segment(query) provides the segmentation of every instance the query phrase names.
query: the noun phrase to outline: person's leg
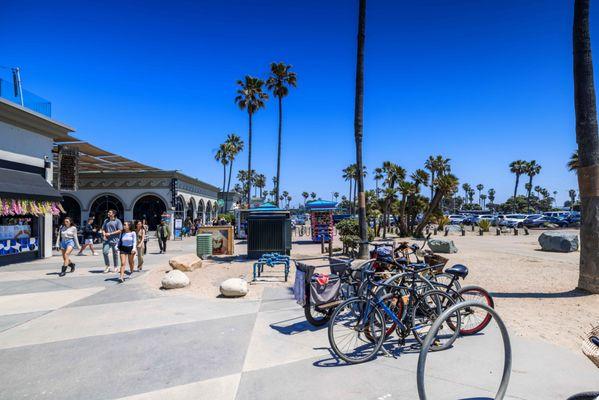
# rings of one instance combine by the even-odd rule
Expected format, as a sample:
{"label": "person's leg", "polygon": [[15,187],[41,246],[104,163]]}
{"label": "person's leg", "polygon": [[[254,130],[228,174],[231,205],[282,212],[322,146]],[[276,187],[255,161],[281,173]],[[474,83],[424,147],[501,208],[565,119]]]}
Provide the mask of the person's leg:
{"label": "person's leg", "polygon": [[163,240],[163,248],[165,253],[166,253],[167,247],[167,240],[165,237]]}
{"label": "person's leg", "polygon": [[77,256],[79,256],[83,255],[83,251],[87,245],[88,244],[83,243],[85,244],[81,245],[81,246],[78,253],[77,252]]}
{"label": "person's leg", "polygon": [[109,255],[108,255],[111,247],[109,242],[108,241],[104,241],[102,247],[102,251],[104,259],[105,267],[104,273],[105,272],[106,274],[109,270],[110,266]]}
{"label": "person's leg", "polygon": [[67,268],[67,258],[65,249],[61,248],[61,252],[63,261],[63,264],[61,268],[61,273],[60,271],[59,276],[65,276]]}
{"label": "person's leg", "polygon": [[92,255],[96,255],[95,250],[93,247],[93,241],[89,243],[88,246],[92,253]]}
{"label": "person's leg", "polygon": [[138,271],[142,271],[143,261],[144,263],[143,258],[144,252],[143,247],[139,247],[137,252],[138,266]]}
{"label": "person's leg", "polygon": [[134,271],[135,261],[135,254],[129,254],[128,257],[129,267],[131,275],[132,275]]}
{"label": "person's leg", "polygon": [[123,282],[124,280],[124,272],[126,264],[126,259],[127,255],[122,253],[120,255],[121,263],[119,277],[120,281]]}
{"label": "person's leg", "polygon": [[[112,252],[113,256],[114,270],[116,271],[119,265],[118,260],[119,262],[119,254],[118,245],[116,244],[111,244]],[[122,256],[121,258],[121,265],[122,263]]]}
{"label": "person's leg", "polygon": [[158,241],[160,253],[162,253],[164,251],[163,247],[163,243],[162,238],[158,237]]}
{"label": "person's leg", "polygon": [[70,272],[74,272],[75,266],[75,265],[70,259],[70,254],[72,253],[73,249],[73,247],[72,246],[68,246],[65,252],[66,260],[66,264],[64,265],[70,266]]}
{"label": "person's leg", "polygon": [[144,245],[143,252],[144,256],[147,252],[147,240],[144,240]]}

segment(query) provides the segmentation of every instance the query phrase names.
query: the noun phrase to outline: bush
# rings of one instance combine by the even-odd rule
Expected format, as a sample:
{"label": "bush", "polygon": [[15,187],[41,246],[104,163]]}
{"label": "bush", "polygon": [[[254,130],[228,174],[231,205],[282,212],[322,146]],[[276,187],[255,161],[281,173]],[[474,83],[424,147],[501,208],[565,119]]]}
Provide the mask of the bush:
{"label": "bush", "polygon": [[219,214],[218,216],[218,220],[224,219],[228,224],[234,225],[235,223],[235,219],[233,214],[226,213],[228,214]]}
{"label": "bush", "polygon": [[446,225],[449,225],[450,221],[450,217],[444,215],[440,217],[436,220],[438,227],[439,230],[443,230]]}
{"label": "bush", "polygon": [[487,219],[481,219],[478,223],[479,227],[484,231],[482,232],[489,232],[491,224],[491,221]]}
{"label": "bush", "polygon": [[[353,219],[346,219],[337,223],[336,226],[338,232],[340,236],[340,239],[348,251],[356,251],[358,246],[360,242],[359,231],[359,224],[357,220]],[[374,231],[369,228],[368,231],[368,240],[371,241],[374,239]]]}

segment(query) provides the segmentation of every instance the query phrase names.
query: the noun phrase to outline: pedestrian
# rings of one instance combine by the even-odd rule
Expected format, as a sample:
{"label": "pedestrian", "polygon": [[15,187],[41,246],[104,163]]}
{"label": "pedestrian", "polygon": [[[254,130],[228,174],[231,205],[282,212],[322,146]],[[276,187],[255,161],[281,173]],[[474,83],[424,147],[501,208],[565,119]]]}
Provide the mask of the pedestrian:
{"label": "pedestrian", "polygon": [[142,270],[144,260],[143,259],[145,251],[145,247],[147,232],[144,225],[142,221],[137,221],[136,224],[137,246],[137,253],[136,251],[138,262],[138,268],[137,266],[138,272]]}
{"label": "pedestrian", "polygon": [[108,218],[103,223],[101,231],[103,239],[103,252],[105,267],[104,273],[108,273],[110,268],[109,252],[112,251],[113,261],[113,272],[117,272],[118,262],[118,246],[120,235],[123,229],[123,223],[116,217],[117,213],[112,209],[108,211]]}
{"label": "pedestrian", "polygon": [[70,255],[75,247],[79,248],[80,247],[78,239],[77,228],[73,225],[70,217],[66,217],[63,222],[63,225],[60,227],[57,239],[56,247],[60,248],[62,254],[63,262],[59,276],[61,277],[65,276],[68,267],[70,267],[70,272],[75,271],[75,264],[70,261]]}
{"label": "pedestrian", "polygon": [[170,231],[164,220],[162,220],[157,228],[156,235],[157,236],[160,250],[160,254],[165,253],[166,251],[166,243],[170,236]]}
{"label": "pedestrian", "polygon": [[88,246],[94,256],[96,255],[95,251],[93,247],[93,243],[94,237],[96,233],[96,230],[93,226],[94,217],[89,217],[82,231],[83,235],[84,243],[81,247],[77,255],[79,256],[84,255],[83,250]]}
{"label": "pedestrian", "polygon": [[148,237],[149,227],[146,219],[145,218],[142,220],[144,231],[145,229],[144,245],[144,255],[147,254],[147,247]]}
{"label": "pedestrian", "polygon": [[128,261],[130,271],[129,276],[131,277],[134,271],[135,256],[137,248],[137,236],[136,232],[132,231],[132,222],[126,221],[123,225],[118,244],[118,248],[120,253],[120,263],[121,261],[120,269],[119,282],[124,283],[124,273]]}

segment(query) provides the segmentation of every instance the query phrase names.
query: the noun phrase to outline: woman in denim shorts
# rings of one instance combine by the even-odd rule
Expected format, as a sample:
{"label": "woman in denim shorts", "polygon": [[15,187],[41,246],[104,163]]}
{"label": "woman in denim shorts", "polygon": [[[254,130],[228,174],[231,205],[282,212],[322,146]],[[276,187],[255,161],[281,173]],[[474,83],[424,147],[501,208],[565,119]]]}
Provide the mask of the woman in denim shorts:
{"label": "woman in denim shorts", "polygon": [[59,276],[64,277],[69,266],[72,273],[75,268],[75,264],[70,259],[70,255],[74,248],[80,248],[78,240],[77,228],[72,225],[72,221],[70,217],[66,217],[63,222],[63,224],[60,228],[56,246],[60,249],[63,259],[63,264]]}

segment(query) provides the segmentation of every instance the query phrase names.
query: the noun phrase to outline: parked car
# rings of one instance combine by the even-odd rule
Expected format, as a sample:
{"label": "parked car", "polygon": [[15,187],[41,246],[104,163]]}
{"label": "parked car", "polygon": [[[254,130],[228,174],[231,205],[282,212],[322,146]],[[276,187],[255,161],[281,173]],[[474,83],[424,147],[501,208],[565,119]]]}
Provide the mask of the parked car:
{"label": "parked car", "polygon": [[484,214],[482,215],[478,215],[477,218],[476,223],[478,223],[482,220],[489,220],[492,225],[494,220],[495,222],[496,217],[494,215],[488,214]]}
{"label": "parked car", "polygon": [[449,221],[450,219],[450,224],[457,225],[461,224],[466,217],[467,216],[459,214],[456,214],[452,215],[448,215]]}
{"label": "parked car", "polygon": [[462,224],[467,225],[477,224],[478,216],[476,215],[466,215],[464,219],[462,220]]}
{"label": "parked car", "polygon": [[580,224],[581,220],[581,216],[579,212],[573,212],[565,218],[563,219],[566,221],[571,225],[578,224]]}
{"label": "parked car", "polygon": [[508,214],[499,222],[499,226],[504,226],[512,228],[518,227],[522,227],[524,221],[527,217],[527,215],[523,214]]}
{"label": "parked car", "polygon": [[554,217],[558,218],[563,219],[567,217],[571,214],[571,211],[551,211],[547,212],[544,212],[543,215],[546,216]]}
{"label": "parked car", "polygon": [[560,227],[565,227],[569,225],[569,222],[563,219],[551,216],[544,215],[535,219],[525,220],[524,226],[530,228],[534,228],[543,227],[547,224],[554,224]]}

